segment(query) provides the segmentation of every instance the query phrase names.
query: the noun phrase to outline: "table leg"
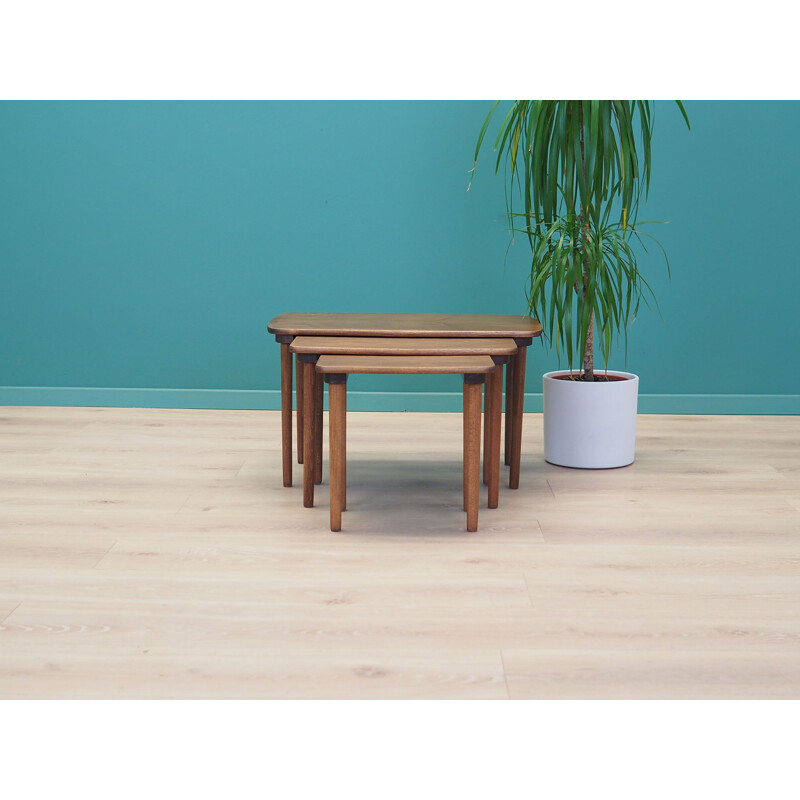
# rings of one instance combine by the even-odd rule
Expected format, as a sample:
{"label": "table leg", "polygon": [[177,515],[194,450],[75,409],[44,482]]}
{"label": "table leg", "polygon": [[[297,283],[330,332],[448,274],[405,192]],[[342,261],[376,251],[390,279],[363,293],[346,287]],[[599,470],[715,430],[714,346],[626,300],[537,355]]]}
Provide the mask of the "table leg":
{"label": "table leg", "polygon": [[505,465],[510,465],[511,461],[511,450],[513,415],[513,372],[515,356],[511,356],[506,367],[505,396],[505,431],[504,454],[504,461]]}
{"label": "table leg", "polygon": [[501,438],[501,416],[503,369],[503,365],[499,363],[494,373],[490,375],[492,381],[487,381],[487,386],[491,399],[491,414],[488,423],[490,427],[489,446],[484,455],[484,461],[489,464],[488,485],[488,508],[497,508],[499,500],[500,448]]}
{"label": "table leg", "polygon": [[512,392],[513,397],[512,404],[512,414],[513,418],[512,425],[510,472],[509,485],[510,489],[518,489],[520,476],[521,448],[522,427],[524,404],[525,374],[527,346],[519,346],[515,359]]}
{"label": "table leg", "polygon": [[292,355],[289,344],[283,343],[281,347],[281,401],[282,423],[282,454],[283,484],[286,488],[292,485],[292,374]]}
{"label": "table leg", "polygon": [[321,375],[317,375],[315,367],[314,371],[315,377],[314,414],[314,431],[315,443],[314,445],[315,457],[314,467],[315,465],[314,480],[315,484],[321,484],[322,480],[323,430],[323,413],[324,383]]}
{"label": "table leg", "polygon": [[303,473],[303,506],[309,508],[314,506],[314,473],[315,461],[314,446],[315,442],[314,427],[314,407],[316,372],[315,364],[308,362],[302,362],[303,372],[304,396],[303,414],[304,418],[304,450]]}
{"label": "table leg", "polygon": [[331,531],[340,531],[342,514],[346,504],[346,375],[332,375],[336,380],[329,380],[329,455],[330,477],[330,525]]}
{"label": "table leg", "polygon": [[472,382],[472,379],[484,377],[466,375],[464,382],[464,407],[463,411],[464,423],[464,466],[465,502],[467,517],[467,530],[473,532],[477,530],[480,483],[481,407],[481,387],[480,382]]}
{"label": "table leg", "polygon": [[494,373],[487,374],[484,390],[484,407],[483,426],[484,430],[483,443],[483,468],[482,479],[484,484],[488,484],[490,475],[489,456],[491,450],[490,437],[492,428],[490,422],[492,415],[492,403],[494,394],[492,388],[494,380]]}
{"label": "table leg", "polygon": [[297,420],[297,456],[298,464],[303,464],[304,449],[303,432],[304,434],[303,415],[304,383],[302,372],[302,363],[297,354],[296,359],[296,398]]}
{"label": "table leg", "polygon": [[[466,466],[467,444],[467,432],[466,415],[462,410],[462,457],[463,461],[462,468],[463,477],[462,500],[462,505],[463,511],[467,512],[467,473]],[[464,392],[464,396],[466,399],[466,385],[465,383]]]}

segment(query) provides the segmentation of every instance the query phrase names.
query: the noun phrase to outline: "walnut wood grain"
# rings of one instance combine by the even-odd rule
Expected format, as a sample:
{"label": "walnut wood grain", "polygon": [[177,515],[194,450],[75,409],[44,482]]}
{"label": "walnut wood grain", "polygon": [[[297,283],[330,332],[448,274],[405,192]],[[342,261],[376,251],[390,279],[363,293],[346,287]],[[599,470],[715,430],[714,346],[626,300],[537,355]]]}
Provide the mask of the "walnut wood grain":
{"label": "walnut wood grain", "polygon": [[329,354],[356,355],[404,355],[408,356],[427,355],[514,355],[518,348],[513,338],[441,338],[332,336],[299,336],[291,343],[291,350],[296,353],[324,355]]}
{"label": "walnut wood grain", "polygon": [[315,466],[316,462],[315,453],[314,418],[316,372],[313,364],[301,362],[303,369],[303,376],[304,388],[303,392],[304,438],[303,480],[303,503],[306,508],[313,507],[314,501]]}
{"label": "walnut wood grain", "polygon": [[346,503],[346,382],[329,384],[329,450],[330,472],[330,529],[335,532],[341,530],[342,513]]}
{"label": "walnut wood grain", "polygon": [[541,336],[541,324],[528,316],[473,314],[338,313],[291,312],[276,316],[268,325],[268,331],[276,335],[305,336],[323,335],[346,336],[458,337],[464,338],[502,337],[528,338]]}
{"label": "walnut wood grain", "polygon": [[489,415],[486,424],[490,428],[484,451],[484,460],[488,465],[488,507],[492,509],[497,508],[499,503],[500,444],[501,434],[501,414],[502,396],[503,364],[497,366],[495,373],[488,378],[486,390],[490,408]]}
{"label": "walnut wood grain", "polygon": [[512,387],[512,414],[511,449],[509,479],[509,488],[514,489],[519,489],[521,454],[522,426],[523,419],[525,379],[527,347],[521,347],[514,359],[514,367]]}
{"label": "walnut wood grain", "polygon": [[323,419],[324,385],[322,379],[319,374],[315,374],[314,419],[313,423],[314,439],[314,454],[315,458],[314,475],[314,480],[315,484],[321,484],[322,480],[323,432]]}
{"label": "walnut wood grain", "polygon": [[513,374],[514,364],[516,359],[513,356],[509,361],[506,367],[505,388],[504,444],[504,465],[510,465],[511,461],[511,448],[513,421]]}
{"label": "walnut wood grain", "polygon": [[342,373],[347,374],[487,374],[494,371],[495,365],[490,356],[400,356],[322,355],[317,362],[317,371],[322,374]]}
{"label": "walnut wood grain", "polygon": [[282,456],[283,486],[290,487],[292,483],[292,356],[288,344],[280,344],[281,358],[281,397],[282,419]]}
{"label": "walnut wood grain", "polygon": [[491,431],[491,427],[489,420],[492,412],[491,407],[493,397],[493,393],[491,387],[496,374],[492,373],[486,376],[484,392],[484,411],[483,434],[483,463],[482,480],[484,484],[488,484],[489,480],[489,468],[488,455],[490,451],[490,445],[489,438]]}
{"label": "walnut wood grain", "polygon": [[303,412],[304,382],[302,376],[302,363],[297,355],[296,358],[296,389],[297,429],[297,454],[298,464],[303,464],[304,436],[304,416]]}
{"label": "walnut wood grain", "polygon": [[464,480],[465,502],[467,518],[466,527],[468,532],[475,532],[478,528],[478,513],[480,482],[480,447],[481,425],[481,388],[480,384],[469,383],[465,380],[463,390],[464,464]]}

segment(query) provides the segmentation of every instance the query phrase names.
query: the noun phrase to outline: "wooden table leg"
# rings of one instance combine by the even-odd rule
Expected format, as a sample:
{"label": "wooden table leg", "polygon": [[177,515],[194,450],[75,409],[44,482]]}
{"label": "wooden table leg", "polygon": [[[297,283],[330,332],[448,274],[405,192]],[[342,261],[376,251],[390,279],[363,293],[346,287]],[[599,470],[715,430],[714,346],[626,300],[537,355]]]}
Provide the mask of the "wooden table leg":
{"label": "wooden table leg", "polygon": [[525,374],[527,346],[520,346],[514,360],[514,370],[512,392],[513,397],[512,404],[512,417],[511,458],[509,484],[510,489],[518,489],[520,477],[521,447],[522,427],[524,404]]}
{"label": "wooden table leg", "polygon": [[[342,512],[347,510],[346,494],[347,474],[346,449],[346,420],[345,422],[345,432],[343,439],[345,445],[344,450],[345,454],[342,465],[343,482],[342,501]],[[346,397],[345,399],[345,415],[346,413]]]}
{"label": "wooden table leg", "polygon": [[464,384],[464,438],[465,442],[464,457],[464,474],[466,501],[467,530],[471,532],[476,531],[478,526],[478,514],[480,483],[481,407],[481,383],[483,379],[483,375],[465,375]]}
{"label": "wooden table leg", "polygon": [[[466,415],[462,410],[462,458],[463,462],[462,467],[463,478],[462,499],[462,505],[463,511],[467,512],[467,474],[466,465],[467,443],[467,432]],[[466,385],[465,383],[464,394],[464,402],[466,402]]]}
{"label": "wooden table leg", "polygon": [[490,420],[492,416],[492,403],[494,394],[492,387],[495,377],[493,372],[486,376],[486,381],[484,387],[484,406],[483,427],[484,431],[483,442],[483,466],[482,479],[484,484],[488,484],[490,475],[489,456],[491,449],[490,441],[491,427]]}
{"label": "wooden table leg", "polygon": [[505,465],[510,465],[511,461],[511,450],[513,415],[513,370],[515,359],[513,355],[509,360],[506,369],[505,394],[505,430],[504,453],[504,461]]}
{"label": "wooden table leg", "polygon": [[491,381],[487,381],[487,389],[491,398],[491,414],[488,423],[490,427],[489,446],[484,453],[484,461],[489,464],[488,487],[488,508],[497,508],[499,500],[500,448],[501,440],[501,416],[503,369],[503,364],[498,364],[494,373],[486,377],[491,377]]}
{"label": "wooden table leg", "polygon": [[292,386],[293,382],[292,355],[289,343],[281,343],[281,401],[282,423],[282,451],[283,485],[289,488],[292,484]]}
{"label": "wooden table leg", "polygon": [[314,506],[314,473],[315,461],[314,446],[315,442],[314,427],[314,406],[316,371],[314,363],[308,362],[302,362],[303,369],[304,399],[303,411],[304,421],[304,452],[303,475],[303,506],[309,508]]}
{"label": "wooden table leg", "polygon": [[297,456],[298,464],[303,464],[304,448],[303,434],[304,430],[303,410],[304,384],[302,369],[302,364],[298,354],[296,357],[296,398],[297,420]]}
{"label": "wooden table leg", "polygon": [[342,514],[346,503],[346,375],[328,375],[327,379],[329,384],[329,458],[330,480],[330,531],[340,531]]}
{"label": "wooden table leg", "polygon": [[315,458],[314,467],[315,465],[314,479],[315,484],[321,484],[322,480],[323,428],[323,412],[324,384],[322,376],[316,374],[316,369],[314,369],[315,377],[314,414]]}

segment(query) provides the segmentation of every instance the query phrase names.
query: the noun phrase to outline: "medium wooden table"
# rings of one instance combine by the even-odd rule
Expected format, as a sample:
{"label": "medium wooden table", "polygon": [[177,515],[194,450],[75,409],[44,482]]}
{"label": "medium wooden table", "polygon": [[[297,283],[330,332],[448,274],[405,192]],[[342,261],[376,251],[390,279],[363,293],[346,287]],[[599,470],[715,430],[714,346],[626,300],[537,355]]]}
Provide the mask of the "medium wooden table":
{"label": "medium wooden table", "polygon": [[[506,372],[505,463],[510,466],[509,487],[518,489],[520,472],[522,419],[524,404],[524,386],[527,346],[542,333],[541,325],[530,317],[510,315],[373,313],[333,313],[293,312],[279,315],[269,323],[268,330],[281,346],[281,393],[283,480],[284,486],[292,485],[292,396],[293,366],[290,345],[297,336],[424,338],[439,338],[514,339],[518,349],[509,362]],[[299,397],[303,389],[298,383]],[[302,448],[298,448],[301,459]],[[321,396],[318,401],[321,410]]]}
{"label": "medium wooden table", "polygon": [[[512,338],[467,339],[449,338],[297,336],[289,347],[297,357],[298,461],[303,464],[303,501],[306,508],[314,505],[314,485],[322,480],[322,386],[315,365],[324,359],[354,359],[363,368],[376,361],[374,373],[380,374],[379,365],[388,367],[382,374],[438,374],[429,370],[435,366],[464,367],[465,359],[488,358],[497,368],[486,377],[484,444],[485,457],[495,444],[489,439],[496,434],[496,452],[499,460],[500,444],[500,415],[502,403],[502,367],[519,349]],[[484,482],[489,485],[489,508],[496,508],[498,500],[498,481],[490,481],[489,459],[484,457]],[[422,373],[408,372],[411,364],[421,365]],[[496,432],[490,421],[496,405]]]}

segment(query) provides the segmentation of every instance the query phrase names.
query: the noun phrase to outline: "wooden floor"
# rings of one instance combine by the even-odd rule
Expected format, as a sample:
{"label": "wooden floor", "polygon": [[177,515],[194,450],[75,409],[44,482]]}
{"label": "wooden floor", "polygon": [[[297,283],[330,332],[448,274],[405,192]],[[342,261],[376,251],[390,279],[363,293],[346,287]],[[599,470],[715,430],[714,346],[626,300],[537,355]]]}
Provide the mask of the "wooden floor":
{"label": "wooden floor", "polygon": [[637,463],[621,470],[581,471],[548,466],[542,459],[541,416],[526,414],[520,490],[509,491],[505,466],[498,510],[488,510],[483,486],[478,533],[467,534],[461,503],[461,415],[452,414],[351,413],[348,418],[348,505],[341,534],[328,531],[327,467],[315,509],[303,509],[300,471],[295,465],[295,487],[281,487],[280,412],[87,408],[0,408],[0,698],[800,698],[800,417],[640,416]]}

